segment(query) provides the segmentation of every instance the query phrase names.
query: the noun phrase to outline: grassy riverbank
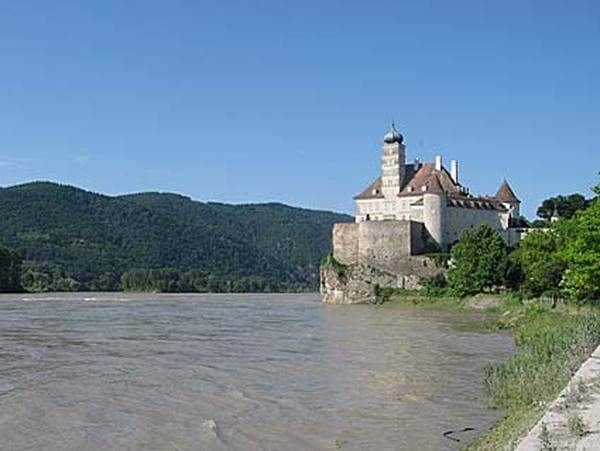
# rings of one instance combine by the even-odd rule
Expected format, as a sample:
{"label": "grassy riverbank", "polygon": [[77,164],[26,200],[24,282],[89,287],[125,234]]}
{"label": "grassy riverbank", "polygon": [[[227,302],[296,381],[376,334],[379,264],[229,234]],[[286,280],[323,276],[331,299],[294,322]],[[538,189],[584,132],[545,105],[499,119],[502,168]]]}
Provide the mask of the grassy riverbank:
{"label": "grassy riverbank", "polygon": [[547,404],[553,400],[567,384],[574,373],[600,343],[600,307],[571,303],[558,304],[537,300],[521,302],[516,297],[482,296],[461,300],[450,297],[430,298],[417,293],[402,292],[384,293],[389,306],[408,303],[424,307],[462,309],[482,309],[498,314],[487,323],[488,330],[504,330],[515,337],[516,352],[508,362],[498,366],[485,368],[485,379],[489,405],[492,408],[503,408],[508,413],[492,429],[468,446],[467,450],[498,450],[513,449],[517,443],[535,424],[541,417]]}

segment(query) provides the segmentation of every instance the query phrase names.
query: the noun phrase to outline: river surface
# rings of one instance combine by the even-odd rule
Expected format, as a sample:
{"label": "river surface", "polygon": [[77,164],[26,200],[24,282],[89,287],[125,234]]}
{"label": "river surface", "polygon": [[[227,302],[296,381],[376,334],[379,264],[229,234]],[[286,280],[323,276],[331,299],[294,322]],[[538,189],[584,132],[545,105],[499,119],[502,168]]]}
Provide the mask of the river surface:
{"label": "river surface", "polygon": [[[323,306],[316,295],[176,295],[80,294],[0,295],[0,450],[284,450],[434,450],[457,449],[489,427],[503,412],[486,409],[482,369],[485,364],[506,360],[514,349],[508,336],[480,332],[481,315],[392,306]],[[475,432],[454,435],[462,441],[457,443],[443,436],[444,431],[473,427]]]}

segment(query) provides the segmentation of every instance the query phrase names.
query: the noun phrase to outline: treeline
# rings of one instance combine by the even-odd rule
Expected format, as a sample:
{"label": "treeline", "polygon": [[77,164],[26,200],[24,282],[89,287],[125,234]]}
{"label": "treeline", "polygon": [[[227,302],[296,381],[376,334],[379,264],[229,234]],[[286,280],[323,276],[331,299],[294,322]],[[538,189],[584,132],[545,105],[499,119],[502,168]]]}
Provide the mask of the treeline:
{"label": "treeline", "polygon": [[121,288],[125,291],[135,291],[169,293],[215,293],[232,292],[236,293],[253,292],[292,292],[305,291],[306,287],[299,284],[291,284],[284,281],[271,281],[262,277],[256,276],[235,277],[214,275],[200,270],[183,271],[172,268],[162,269],[137,269],[129,270],[121,276]]}
{"label": "treeline", "polygon": [[[116,273],[103,273],[85,284],[69,276],[59,267],[55,265],[43,265],[26,262],[21,274],[21,267],[15,263],[22,261],[15,252],[6,250],[16,260],[9,268],[4,263],[4,259],[0,263],[1,291],[13,292],[18,291],[39,292],[110,291],[129,291],[167,293],[180,293],[275,292],[296,292],[307,291],[306,285],[302,283],[291,283],[285,280],[271,280],[258,276],[245,276],[217,275],[201,270],[182,271],[176,268],[142,269],[132,269],[120,275]],[[5,283],[4,273],[11,273],[11,283]]]}
{"label": "treeline", "polygon": [[552,223],[549,229],[531,231],[514,250],[508,247],[498,232],[483,223],[475,229],[464,231],[458,243],[453,246],[450,255],[450,267],[445,276],[422,280],[429,294],[449,293],[461,296],[493,291],[508,290],[522,293],[526,298],[545,297],[556,298],[560,297],[581,300],[600,300],[600,198],[600,184],[594,188],[596,197],[585,203],[569,217]]}
{"label": "treeline", "polygon": [[19,292],[23,290],[21,283],[22,259],[17,253],[9,249],[0,246],[0,292]]}

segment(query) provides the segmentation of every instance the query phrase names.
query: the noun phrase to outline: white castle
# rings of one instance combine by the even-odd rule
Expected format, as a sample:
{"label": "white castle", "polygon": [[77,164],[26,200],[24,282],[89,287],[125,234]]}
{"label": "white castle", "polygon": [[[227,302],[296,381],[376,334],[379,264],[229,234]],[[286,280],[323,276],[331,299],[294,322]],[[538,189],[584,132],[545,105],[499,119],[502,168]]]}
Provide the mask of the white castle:
{"label": "white castle", "polygon": [[[422,244],[413,247],[409,254],[416,254],[426,251],[433,243],[441,250],[446,250],[457,241],[463,230],[473,228],[481,223],[486,223],[498,230],[509,243],[519,241],[521,230],[514,227],[520,215],[520,202],[506,180],[503,181],[495,196],[472,196],[468,189],[459,182],[458,163],[452,160],[449,171],[442,165],[442,156],[436,156],[434,162],[422,163],[417,159],[412,164],[406,164],[406,157],[404,139],[392,122],[389,132],[384,137],[381,153],[381,175],[361,193],[355,196],[355,219],[357,224],[369,221],[399,221],[415,223],[422,229]],[[412,241],[415,235],[413,226]]]}

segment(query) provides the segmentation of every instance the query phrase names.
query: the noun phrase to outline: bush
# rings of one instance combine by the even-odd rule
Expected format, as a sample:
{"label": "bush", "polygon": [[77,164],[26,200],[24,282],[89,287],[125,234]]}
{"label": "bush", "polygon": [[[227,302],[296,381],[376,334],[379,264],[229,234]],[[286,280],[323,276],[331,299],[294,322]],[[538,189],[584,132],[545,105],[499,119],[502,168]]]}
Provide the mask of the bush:
{"label": "bush", "polygon": [[424,277],[420,278],[419,282],[423,289],[423,293],[427,296],[432,297],[436,297],[447,296],[451,294],[446,277],[443,273],[430,277]]}

